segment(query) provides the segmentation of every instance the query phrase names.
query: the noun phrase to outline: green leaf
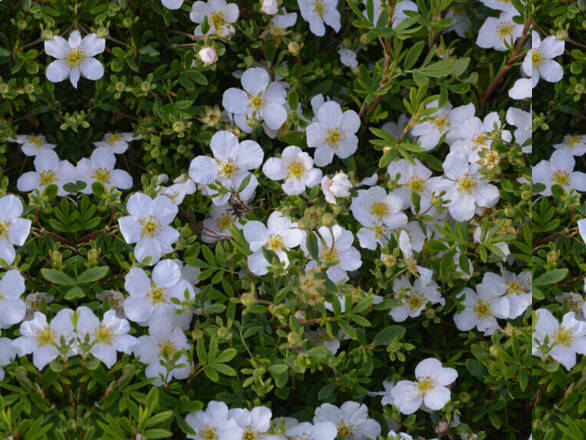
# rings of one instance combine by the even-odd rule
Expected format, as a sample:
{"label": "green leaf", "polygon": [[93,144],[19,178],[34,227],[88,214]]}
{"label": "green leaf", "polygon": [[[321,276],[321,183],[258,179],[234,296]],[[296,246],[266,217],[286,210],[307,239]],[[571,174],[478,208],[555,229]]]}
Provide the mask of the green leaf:
{"label": "green leaf", "polygon": [[564,268],[559,269],[554,269],[543,274],[533,280],[533,286],[539,286],[555,284],[565,279],[568,274],[568,269]]}
{"label": "green leaf", "polygon": [[158,429],[154,429],[148,430],[144,432],[144,437],[145,435],[147,439],[157,439],[168,438],[172,436],[173,432],[163,429],[156,428]]}
{"label": "green leaf", "polygon": [[50,268],[41,268],[41,274],[45,279],[54,284],[66,286],[76,286],[76,281],[72,278],[66,274],[58,270]]}
{"label": "green leaf", "polygon": [[85,297],[85,293],[83,289],[82,289],[78,286],[74,286],[76,287],[73,287],[67,291],[64,297],[66,300],[71,301],[76,299],[80,299]]}
{"label": "green leaf", "polygon": [[101,279],[105,277],[109,270],[109,266],[99,266],[88,269],[80,274],[77,278],[77,284],[87,284],[92,283]]}
{"label": "green leaf", "polygon": [[319,259],[319,249],[317,240],[317,236],[313,232],[309,234],[308,234],[306,239],[306,243],[307,249],[310,255],[314,260],[318,261]]}
{"label": "green leaf", "polygon": [[392,325],[378,332],[373,341],[373,344],[386,344],[390,343],[394,340],[402,340],[406,333],[406,329],[402,326],[398,325]]}
{"label": "green leaf", "polygon": [[280,388],[284,387],[288,380],[288,366],[284,364],[274,364],[276,365],[269,366],[268,369],[275,382],[276,388]]}

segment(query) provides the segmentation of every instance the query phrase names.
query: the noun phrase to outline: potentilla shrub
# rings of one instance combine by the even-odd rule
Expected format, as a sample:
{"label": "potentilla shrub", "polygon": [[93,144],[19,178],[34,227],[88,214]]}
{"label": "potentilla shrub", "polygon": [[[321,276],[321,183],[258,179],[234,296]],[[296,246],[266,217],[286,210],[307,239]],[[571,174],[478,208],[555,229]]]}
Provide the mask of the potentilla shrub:
{"label": "potentilla shrub", "polygon": [[0,12],[0,439],[394,440],[586,439],[586,304],[585,112],[586,5],[585,1],[459,0],[272,0],[252,1],[114,0],[2,0]]}

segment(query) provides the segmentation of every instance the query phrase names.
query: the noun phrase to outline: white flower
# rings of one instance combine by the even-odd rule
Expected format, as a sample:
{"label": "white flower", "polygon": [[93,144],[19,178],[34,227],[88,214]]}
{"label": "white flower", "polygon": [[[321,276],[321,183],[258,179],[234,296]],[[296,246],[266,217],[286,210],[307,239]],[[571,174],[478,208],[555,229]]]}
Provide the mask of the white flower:
{"label": "white flower", "polygon": [[313,168],[313,161],[307,152],[303,152],[298,146],[289,146],[284,149],[280,158],[271,158],[266,161],[262,169],[265,175],[272,180],[285,180],[282,186],[284,192],[289,195],[297,195],[302,194],[306,187],[312,187],[319,183],[322,177],[322,171],[318,169]]}
{"label": "white flower", "polygon": [[448,32],[453,31],[461,38],[466,38],[466,32],[470,29],[471,25],[470,19],[466,13],[464,7],[460,6],[452,6],[448,8],[446,13],[445,18],[452,18],[452,21],[450,25],[444,32]]}
{"label": "white flower", "polygon": [[[337,225],[331,227],[321,226],[318,230],[319,235],[318,240],[318,249],[319,261],[331,265],[326,272],[329,279],[334,282],[341,282],[347,279],[346,271],[353,271],[358,269],[362,264],[360,253],[357,249],[352,246],[354,239],[353,233]],[[308,256],[305,240],[302,240],[301,247]]]}
{"label": "white flower", "polygon": [[337,431],[336,426],[331,422],[327,421],[325,422],[311,423],[307,422],[299,423],[286,430],[285,437],[289,440],[335,440],[337,436]]}
{"label": "white flower", "polygon": [[467,221],[473,218],[475,211],[475,206],[492,208],[499,200],[499,191],[497,187],[486,182],[483,178],[479,171],[480,167],[478,164],[469,164],[465,153],[453,152],[448,154],[443,164],[445,174],[447,178],[441,184],[441,188],[446,191],[445,199],[450,201],[447,206],[452,217],[459,222]]}
{"label": "white flower", "polygon": [[386,190],[378,185],[365,190],[359,190],[357,197],[353,198],[351,204],[351,210],[354,217],[364,227],[360,229],[357,235],[360,241],[360,245],[365,248],[375,250],[377,243],[385,246],[389,237],[390,231],[406,225],[408,221],[407,217],[402,211],[404,207],[403,200],[398,195],[391,193],[387,194]]}
{"label": "white flower", "polygon": [[40,152],[46,150],[52,150],[57,146],[54,144],[47,143],[45,136],[41,135],[18,135],[16,139],[8,139],[21,144],[22,152],[27,156],[36,156]]}
{"label": "white flower", "polygon": [[344,48],[339,48],[338,52],[340,56],[340,61],[343,65],[354,69],[358,67],[357,54],[356,52],[350,49]]}
{"label": "white flower", "polygon": [[159,261],[162,255],[173,252],[173,244],[179,239],[179,232],[169,225],[176,216],[178,209],[166,196],[160,195],[152,199],[144,193],[135,193],[130,196],[126,206],[129,216],[119,218],[120,231],[128,244],[136,243],[134,254],[139,263],[147,257],[151,257],[149,264],[154,265]]}
{"label": "white flower", "polygon": [[262,5],[260,11],[260,12],[264,13],[268,15],[276,15],[278,12],[278,1],[276,0],[262,0]]}
{"label": "white flower", "polygon": [[[191,284],[182,278],[182,267],[174,260],[165,259],[157,263],[152,272],[151,278],[140,268],[132,268],[125,277],[125,289],[130,293],[123,305],[125,314],[129,319],[142,325],[147,325],[154,320],[153,315],[161,316],[168,315],[174,318],[176,322],[180,319],[175,312],[179,307],[171,302],[172,297],[183,302],[186,289],[190,300],[195,297],[195,292]],[[187,311],[189,321],[192,316]]]}
{"label": "white flower", "polygon": [[13,341],[7,338],[0,338],[0,381],[2,381],[5,375],[2,367],[10,364],[11,360],[15,357],[16,353],[12,345]]}
{"label": "white flower", "polygon": [[130,330],[130,325],[126,319],[120,319],[116,317],[116,311],[110,310],[105,313],[102,322],[88,307],[82,306],[77,309],[77,315],[78,315],[76,328],[80,344],[86,343],[86,338],[91,347],[88,352],[104,363],[110,369],[115,363],[117,359],[117,350],[130,355],[136,342],[136,338],[128,334]]}
{"label": "white flower", "polygon": [[0,328],[8,328],[20,322],[24,319],[26,312],[26,303],[20,298],[25,290],[25,280],[18,270],[12,269],[5,272],[0,282]]}
{"label": "white flower", "polygon": [[161,188],[158,194],[164,195],[169,198],[174,205],[179,206],[183,201],[186,195],[192,194],[196,192],[196,186],[194,182],[188,177],[183,179],[181,175],[179,178],[175,179],[174,183],[170,186]]}
{"label": "white flower", "polygon": [[34,160],[35,171],[24,172],[17,182],[17,189],[22,192],[29,192],[35,189],[42,191],[48,186],[52,184],[57,185],[58,189],[57,195],[64,196],[68,193],[62,187],[67,183],[75,181],[77,176],[75,167],[66,160],[60,161],[56,153],[51,150],[46,150],[37,154]]}
{"label": "white flower", "polygon": [[490,8],[501,11],[506,12],[515,13],[516,9],[513,4],[511,0],[480,0],[483,4]]}
{"label": "white flower", "polygon": [[[400,138],[406,125],[408,124],[409,118],[405,114],[401,114],[396,122],[390,121],[385,122],[381,128],[385,131],[390,134],[396,139]],[[409,136],[408,132],[405,136]]]}
{"label": "white flower", "polygon": [[520,38],[523,32],[523,25],[518,24],[513,21],[513,17],[519,15],[517,11],[513,12],[502,12],[499,17],[488,17],[480,29],[477,37],[476,44],[482,48],[493,48],[498,51],[507,51],[507,45],[512,46],[518,38]]}
{"label": "white flower", "polygon": [[533,167],[533,183],[543,183],[546,187],[540,194],[546,196],[551,196],[551,187],[555,184],[559,185],[568,192],[572,189],[581,192],[586,191],[586,173],[574,171],[575,159],[569,151],[565,150],[555,150],[548,161],[543,160]]}
{"label": "white flower", "polygon": [[387,440],[413,440],[412,436],[406,433],[397,433],[393,430],[391,430],[387,435]]}
{"label": "white flower", "polygon": [[132,177],[125,170],[114,169],[116,161],[114,154],[111,150],[105,147],[94,149],[90,158],[82,158],[77,165],[77,174],[80,180],[85,182],[86,186],[81,192],[87,194],[92,194],[92,184],[96,182],[100,183],[108,190],[115,188],[122,190],[126,190],[132,187]]}
{"label": "white flower", "polygon": [[25,242],[30,232],[31,221],[27,219],[21,218],[23,211],[23,206],[21,200],[17,197],[13,195],[7,195],[0,198],[0,259],[4,260],[10,266],[13,262],[16,254],[14,246],[22,246]]}
{"label": "white flower", "polygon": [[454,142],[451,147],[451,151],[460,151],[466,153],[470,162],[476,162],[481,159],[479,154],[482,150],[486,151],[490,149],[493,140],[492,131],[498,132],[500,138],[508,142],[513,138],[508,130],[501,130],[501,122],[497,112],[492,112],[485,116],[484,121],[477,117],[472,118],[462,122],[460,126],[456,128],[456,134],[459,139]]}
{"label": "white flower", "polygon": [[229,417],[243,430],[242,439],[266,440],[270,440],[274,439],[274,436],[264,434],[270,430],[271,424],[272,413],[269,408],[262,406],[257,406],[251,410],[240,408],[231,409],[229,412]]}
{"label": "white flower", "polygon": [[509,97],[516,100],[520,100],[532,97],[532,87],[530,78],[520,78],[515,81],[513,86],[508,93]]}
{"label": "white flower", "polygon": [[210,401],[205,411],[190,412],[185,419],[188,425],[195,431],[195,435],[187,435],[187,438],[199,440],[215,439],[222,440],[242,440],[243,436],[243,430],[230,415],[229,410],[225,403],[216,401]]}
{"label": "white flower", "polygon": [[286,29],[295,25],[297,18],[297,13],[293,12],[288,14],[283,8],[282,14],[276,15],[272,18],[271,23],[273,29],[275,33],[279,33]]}
{"label": "white flower", "polygon": [[561,325],[549,310],[542,308],[536,311],[537,320],[533,336],[533,355],[542,357],[549,355],[554,359],[562,364],[567,370],[571,370],[576,363],[576,353],[582,354],[586,354],[586,322],[576,320],[573,312],[568,312],[563,316]]}
{"label": "white flower", "polygon": [[502,267],[502,276],[491,272],[485,273],[483,277],[483,283],[491,286],[493,290],[503,294],[509,303],[509,310],[508,319],[513,319],[521,316],[524,312],[532,303],[532,274],[528,271],[524,271],[518,274],[506,270]]}
{"label": "white flower", "polygon": [[[193,4],[191,12],[189,16],[194,23],[202,23],[207,15],[209,25],[209,29],[205,36],[216,34],[219,37],[225,39],[230,38],[235,31],[233,24],[238,20],[239,14],[239,9],[237,4],[233,3],[227,3],[226,0],[209,0],[206,2],[198,0]],[[198,24],[193,34],[197,37],[203,36],[201,24]]]}
{"label": "white flower", "polygon": [[200,49],[198,53],[198,57],[204,64],[205,65],[209,65],[214,63],[217,59],[217,54],[214,48],[212,47],[206,46],[201,49]]}
{"label": "white flower", "polygon": [[419,279],[415,280],[412,286],[407,277],[403,276],[393,281],[393,289],[394,297],[400,301],[401,305],[393,308],[388,312],[395,322],[404,322],[408,317],[415,318],[420,316],[421,312],[426,308],[428,303],[445,305],[445,300],[440,293],[438,289],[438,285],[433,281],[426,285]]}
{"label": "white flower", "polygon": [[[418,138],[419,146],[426,150],[430,150],[437,146],[442,136],[446,135],[445,141],[452,145],[458,138],[457,128],[464,122],[474,117],[475,110],[473,104],[470,104],[452,108],[452,104],[448,102],[442,107],[427,117],[424,121],[417,124],[411,129],[411,135]],[[439,102],[436,100],[427,105],[426,108],[437,108]]]}
{"label": "white flower", "polygon": [[305,238],[305,232],[299,229],[297,223],[292,221],[285,217],[278,211],[274,211],[269,217],[267,221],[267,226],[258,221],[250,221],[245,224],[243,229],[244,237],[248,241],[250,250],[254,253],[248,256],[248,266],[251,272],[256,275],[263,275],[267,273],[269,264],[262,252],[263,247],[276,253],[280,261],[287,267],[289,262],[286,250],[299,246]]}
{"label": "white flower", "polygon": [[577,156],[583,156],[586,152],[586,135],[568,135],[563,137],[563,141],[560,143],[552,145],[556,149],[560,149],[569,151],[572,155]]}
{"label": "white flower", "polygon": [[328,101],[319,107],[315,120],[307,126],[306,132],[307,138],[307,145],[311,148],[317,148],[314,155],[316,165],[321,167],[331,163],[335,154],[342,159],[347,158],[357,150],[358,144],[358,139],[355,134],[358,130],[360,126],[360,119],[357,113],[353,110],[349,110],[342,112],[340,105],[334,101]]}
{"label": "white flower", "polygon": [[104,74],[104,67],[94,56],[101,53],[105,50],[105,39],[98,37],[94,32],[87,35],[82,39],[79,31],[75,30],[70,35],[68,41],[57,35],[51,39],[44,42],[45,52],[56,59],[47,67],[46,74],[48,80],[52,82],[60,82],[69,77],[71,83],[76,89],[80,75],[90,80],[99,80]]}
{"label": "white flower", "polygon": [[60,349],[62,337],[66,347],[69,347],[68,354],[75,354],[71,347],[74,331],[72,320],[73,311],[69,309],[61,309],[54,317],[49,324],[44,314],[40,312],[35,312],[33,319],[22,323],[20,327],[20,332],[21,336],[13,341],[12,345],[20,357],[33,353],[33,363],[38,370],[42,370],[46,365],[54,360],[61,355]]}
{"label": "white flower", "polygon": [[[214,157],[204,156],[198,156],[191,161],[189,175],[195,182],[206,186],[214,204],[222,205],[227,203],[231,195],[230,191],[236,192],[243,180],[251,174],[249,171],[259,167],[262,163],[264,155],[262,148],[256,142],[248,140],[240,142],[234,134],[228,131],[220,131],[215,133],[211,140],[211,147]],[[253,175],[247,186],[240,194],[242,199],[248,199],[258,184]],[[228,192],[223,195],[208,187],[217,180]]]}
{"label": "white flower", "polygon": [[154,378],[153,385],[157,386],[161,386],[163,382],[167,383],[173,378],[181,379],[186,379],[189,375],[191,369],[189,361],[187,357],[184,353],[180,354],[178,361],[171,366],[170,362],[179,351],[189,349],[189,344],[186,337],[181,328],[173,326],[169,318],[165,317],[151,322],[148,335],[144,335],[139,337],[133,351],[142,363],[148,364],[145,370],[145,374],[147,378]]}
{"label": "white flower", "polygon": [[336,204],[336,197],[340,197],[347,198],[350,194],[349,190],[353,187],[347,175],[343,172],[338,172],[331,179],[325,175],[321,181],[321,187],[327,202],[332,204]]}
{"label": "white flower", "polygon": [[[402,22],[408,17],[405,11],[418,11],[417,4],[410,0],[401,0],[397,2],[393,10],[392,23],[391,27],[394,29]],[[382,7],[381,0],[374,0],[373,3],[374,8],[373,20],[373,24],[377,24],[382,11]],[[365,17],[367,17],[367,13],[365,10],[363,13]],[[366,6],[367,1],[363,0],[363,2]]]}
{"label": "white flower", "polygon": [[250,132],[251,128],[247,125],[247,119],[263,120],[270,129],[277,130],[284,124],[287,119],[288,114],[286,107],[287,92],[281,80],[271,82],[267,70],[261,67],[251,67],[242,74],[241,81],[243,89],[230,88],[223,93],[222,104],[227,111],[235,114],[235,122],[244,132]]}
{"label": "white flower", "polygon": [[213,205],[209,217],[206,218],[203,223],[204,229],[201,234],[202,241],[209,243],[215,242],[221,239],[230,238],[231,234],[230,230],[233,225],[239,229],[243,227],[229,205],[227,204],[221,206]]}
{"label": "white flower", "polygon": [[368,409],[366,405],[351,401],[347,401],[339,408],[329,403],[325,403],[316,408],[313,422],[316,424],[322,422],[331,422],[335,424],[338,432],[338,436],[348,440],[376,440],[381,432],[381,428],[378,422],[368,417]]}
{"label": "white flower", "polygon": [[[582,238],[585,244],[586,242],[586,218],[585,218],[577,221],[579,233]],[[585,291],[586,289],[586,282],[585,284]]]}
{"label": "white flower", "polygon": [[554,83],[560,81],[563,76],[563,67],[552,59],[563,54],[565,45],[565,41],[557,39],[555,36],[550,36],[541,41],[538,32],[532,30],[532,47],[527,53],[523,61],[521,69],[524,74],[532,78],[532,88],[536,87],[541,77],[546,81]]}
{"label": "white flower", "polygon": [[161,3],[166,7],[169,9],[175,10],[180,8],[182,5],[184,0],[161,0]]}
{"label": "white flower", "polygon": [[398,382],[392,390],[391,394],[397,407],[401,413],[406,415],[415,413],[423,405],[427,408],[435,411],[439,410],[445,406],[451,398],[451,394],[447,386],[454,382],[458,376],[457,371],[451,368],[442,367],[441,362],[434,358],[428,358],[418,363],[415,369],[415,375],[417,382],[403,380]]}
{"label": "white flower", "polygon": [[301,16],[309,23],[310,31],[315,35],[320,37],[325,35],[325,23],[331,27],[337,32],[340,30],[341,24],[341,16],[337,9],[338,0],[298,0]]}
{"label": "white flower", "polygon": [[493,286],[486,283],[481,283],[476,286],[476,291],[466,287],[457,297],[465,296],[462,304],[466,307],[463,311],[455,314],[454,319],[457,328],[462,331],[469,331],[475,327],[486,335],[491,335],[499,327],[496,318],[506,319],[509,316],[510,310],[508,299],[503,296],[503,292]]}
{"label": "white flower", "polygon": [[[514,107],[509,107],[506,114],[506,119],[507,123],[517,127],[514,133],[515,141],[522,146],[524,145],[526,141],[532,137],[532,117],[531,113]],[[522,148],[524,153],[531,153],[531,145]]]}
{"label": "white flower", "polygon": [[[432,177],[432,172],[416,158],[413,165],[405,159],[400,159],[392,162],[387,166],[387,171],[391,179],[408,189],[410,193],[408,198],[410,207],[413,213],[424,212],[430,208],[434,193],[439,193],[436,189],[437,185],[443,179],[440,177]],[[419,211],[417,211],[411,195],[416,193],[419,197]]]}
{"label": "white flower", "polygon": [[141,139],[141,135],[135,136],[129,132],[124,132],[120,133],[106,133],[102,141],[92,143],[98,148],[102,148],[101,147],[110,149],[114,154],[122,154],[126,152],[129,146],[129,142]]}

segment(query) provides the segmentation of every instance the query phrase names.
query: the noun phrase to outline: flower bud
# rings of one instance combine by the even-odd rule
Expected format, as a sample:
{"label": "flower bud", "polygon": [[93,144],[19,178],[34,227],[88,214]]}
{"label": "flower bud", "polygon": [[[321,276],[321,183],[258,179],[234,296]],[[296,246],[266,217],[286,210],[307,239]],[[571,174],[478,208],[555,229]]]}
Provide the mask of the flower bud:
{"label": "flower bud", "polygon": [[300,46],[297,42],[293,41],[288,44],[288,50],[294,55],[298,55],[300,51]]}
{"label": "flower bud", "polygon": [[556,34],[556,38],[559,40],[567,40],[569,36],[567,31],[564,29],[559,29]]}
{"label": "flower bud", "polygon": [[493,345],[489,348],[489,352],[491,356],[495,357],[497,356],[499,351],[499,347],[497,345]]}
{"label": "flower bud", "polygon": [[174,132],[180,133],[184,131],[186,127],[185,128],[185,123],[182,121],[176,121],[173,125],[172,127]]}
{"label": "flower bud", "polygon": [[201,340],[204,336],[204,332],[200,329],[194,329],[191,334],[192,338],[194,341]]}
{"label": "flower bud", "polygon": [[51,254],[51,259],[53,263],[57,265],[62,263],[62,256],[61,252],[57,251],[53,251]]}
{"label": "flower bud", "polygon": [[131,27],[133,23],[133,19],[130,17],[125,17],[122,22],[122,25],[127,28],[129,28]]}
{"label": "flower bud", "polygon": [[278,12],[278,4],[277,0],[262,0],[262,6],[260,10],[260,12],[270,15],[276,15]]}
{"label": "flower bud", "polygon": [[99,28],[96,33],[99,38],[105,38],[109,36],[109,30],[103,26]]}
{"label": "flower bud", "polygon": [[256,300],[254,293],[250,292],[248,292],[241,295],[241,303],[246,307],[248,307],[254,304],[255,304]]}
{"label": "flower bud", "polygon": [[333,215],[328,213],[329,214],[325,214],[322,218],[322,224],[325,226],[330,227],[334,225],[336,223]]}
{"label": "flower bud", "polygon": [[229,339],[230,337],[230,332],[228,328],[224,327],[220,327],[217,331],[217,336],[221,339]]}
{"label": "flower bud", "polygon": [[17,21],[17,26],[19,30],[25,30],[27,28],[28,24],[25,19],[21,19]]}
{"label": "flower bud", "polygon": [[470,394],[466,392],[462,392],[461,394],[460,392],[458,399],[461,401],[459,402],[465,403],[469,402],[471,400],[471,396]]}
{"label": "flower bud", "polygon": [[209,65],[214,63],[217,59],[217,54],[214,48],[208,46],[204,46],[198,53],[198,57],[204,64],[205,65]]}
{"label": "flower bud", "polygon": [[41,33],[41,39],[45,40],[49,40],[53,38],[53,33],[51,30],[47,29],[43,29]]}

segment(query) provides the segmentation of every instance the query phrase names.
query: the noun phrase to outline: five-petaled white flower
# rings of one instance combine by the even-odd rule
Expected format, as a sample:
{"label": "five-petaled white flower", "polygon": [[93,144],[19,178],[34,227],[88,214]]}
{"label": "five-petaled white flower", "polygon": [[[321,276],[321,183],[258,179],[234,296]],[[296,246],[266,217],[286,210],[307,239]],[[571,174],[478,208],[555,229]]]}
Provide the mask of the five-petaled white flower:
{"label": "five-petaled white flower", "polygon": [[451,398],[451,394],[447,386],[454,382],[458,376],[457,371],[451,368],[447,368],[443,367],[440,361],[434,358],[427,358],[419,363],[415,369],[416,382],[403,380],[397,383],[391,392],[395,405],[401,413],[407,415],[416,412],[421,407],[436,411],[444,407]]}
{"label": "five-petaled white flower", "polygon": [[242,74],[241,81],[244,90],[236,88],[230,88],[223,93],[222,104],[227,111],[234,114],[234,119],[239,128],[246,132],[252,132],[251,128],[246,121],[252,119],[263,120],[270,130],[277,130],[286,122],[288,114],[286,107],[287,92],[281,80],[271,82],[267,70],[261,67],[251,67]]}
{"label": "five-petaled white flower", "polygon": [[341,25],[341,16],[337,9],[338,0],[298,0],[301,16],[309,23],[310,31],[317,36],[321,36],[325,35],[325,24],[331,26],[337,33],[340,29]]}
{"label": "five-petaled white flower", "polygon": [[102,141],[98,141],[93,143],[97,148],[103,147],[111,150],[115,154],[122,154],[127,151],[129,146],[129,142],[136,140],[141,139],[140,135],[135,136],[132,132],[120,132],[118,133],[106,133]]}
{"label": "five-petaled white flower", "polygon": [[557,39],[555,36],[548,36],[542,42],[537,31],[532,31],[532,47],[527,53],[522,64],[522,69],[523,73],[531,78],[533,88],[537,86],[540,78],[542,78],[546,81],[554,83],[560,81],[563,76],[563,69],[561,65],[552,59],[563,54],[565,45],[565,41]]}
{"label": "five-petaled white flower", "polygon": [[351,195],[349,191],[352,187],[352,184],[349,179],[347,175],[343,172],[337,172],[331,179],[325,175],[321,181],[321,188],[327,202],[336,205],[336,197],[346,198]]}
{"label": "five-petaled white flower", "polygon": [[229,411],[229,415],[243,431],[242,439],[267,440],[277,440],[274,436],[264,434],[271,429],[271,421],[272,413],[269,408],[262,406],[258,406],[250,410],[242,408],[234,408]]}
{"label": "five-petaled white flower", "polygon": [[433,281],[425,284],[418,278],[412,285],[407,278],[403,276],[393,281],[393,290],[395,297],[401,302],[400,306],[394,307],[389,311],[389,315],[397,322],[405,321],[409,317],[414,318],[419,316],[429,303],[445,305],[445,300],[440,293],[438,289],[438,285]]}
{"label": "five-petaled white flower", "polygon": [[96,182],[102,184],[108,191],[113,187],[122,190],[126,190],[132,187],[132,178],[129,173],[123,170],[114,169],[116,161],[114,154],[111,150],[105,147],[101,147],[94,150],[89,158],[82,158],[77,165],[77,174],[80,180],[85,182],[86,186],[81,192],[87,194],[92,194],[92,184]]}
{"label": "five-petaled white flower", "polygon": [[[411,135],[417,137],[419,146],[426,150],[431,150],[437,146],[441,138],[445,135],[445,141],[451,145],[458,139],[458,136],[456,128],[460,127],[462,123],[474,117],[474,104],[471,103],[453,108],[451,103],[447,102],[445,105],[426,117],[423,121],[415,125],[411,131]],[[428,104],[426,108],[432,109],[438,107],[440,101],[436,100]]]}
{"label": "five-petaled white flower", "polygon": [[552,196],[551,188],[555,183],[568,192],[573,189],[580,192],[586,191],[586,173],[578,171],[574,171],[575,159],[568,150],[560,149],[553,152],[549,161],[543,160],[533,167],[533,183],[542,183],[546,188],[538,194],[546,196]]}
{"label": "five-petaled white flower", "polygon": [[36,156],[40,152],[46,150],[52,150],[57,146],[47,142],[45,136],[41,135],[19,135],[14,139],[9,139],[20,144],[21,144],[21,148],[24,154],[28,156]]}
{"label": "five-petaled white flower", "polygon": [[284,149],[280,158],[271,158],[266,161],[262,169],[265,175],[272,180],[285,180],[282,186],[284,192],[289,195],[298,195],[302,193],[306,187],[312,187],[319,183],[322,177],[322,170],[313,168],[313,161],[309,154],[303,151],[298,146],[289,146]]}
{"label": "five-petaled white flower", "polygon": [[583,156],[586,152],[586,135],[580,135],[574,134],[572,135],[565,135],[562,142],[552,145],[556,149],[560,149],[569,151],[572,155],[577,156]]}
{"label": "five-petaled white flower", "polygon": [[507,51],[507,45],[512,46],[517,39],[520,38],[523,32],[523,26],[514,22],[513,17],[519,15],[516,10],[513,12],[502,12],[498,18],[494,17],[488,17],[480,29],[477,37],[476,44],[482,48],[493,48],[498,51]]}
{"label": "five-petaled white flower", "polygon": [[339,104],[334,101],[328,101],[319,107],[314,122],[308,125],[306,130],[307,140],[307,145],[311,148],[316,148],[314,155],[316,165],[322,167],[331,163],[335,154],[342,159],[347,158],[357,150],[358,144],[358,139],[355,134],[358,130],[360,126],[360,119],[357,113],[351,109],[343,112]]}
{"label": "five-petaled white flower", "polygon": [[179,239],[179,232],[169,225],[176,216],[178,209],[166,196],[160,195],[152,199],[144,193],[134,193],[129,197],[126,207],[130,215],[118,219],[120,230],[126,242],[130,244],[135,243],[134,255],[139,262],[150,256],[150,265],[156,264],[163,255],[173,251],[173,244]]}
{"label": "five-petaled white flower", "polygon": [[[33,353],[33,363],[38,370],[42,370],[46,365],[54,360],[62,354],[61,348],[69,355],[76,354],[72,346],[74,334],[74,329],[72,319],[73,311],[70,309],[61,309],[53,318],[49,324],[45,315],[40,312],[35,312],[33,319],[28,321],[23,322],[20,326],[20,332],[21,336],[14,340],[12,345],[20,357]],[[61,346],[62,341],[67,348]]]}
{"label": "five-petaled white flower", "polygon": [[287,429],[284,436],[289,440],[332,440],[336,439],[338,433],[335,424],[329,421],[313,423],[305,422],[299,423]]}
{"label": "five-petaled white flower", "polygon": [[251,272],[256,275],[265,275],[268,271],[269,263],[262,252],[263,247],[271,251],[275,252],[281,262],[287,267],[289,262],[286,250],[299,246],[304,240],[306,235],[304,231],[298,228],[297,222],[293,222],[278,211],[275,211],[269,216],[266,227],[262,222],[256,221],[250,221],[245,224],[243,230],[244,236],[248,242],[250,250],[254,253],[247,257],[248,266]]}
{"label": "five-petaled white flower", "polygon": [[[211,147],[214,157],[200,156],[195,157],[190,164],[189,175],[195,182],[206,186],[214,204],[222,205],[228,202],[232,191],[236,192],[243,180],[252,174],[248,171],[257,168],[262,164],[264,153],[259,144],[250,140],[239,142],[237,137],[233,133],[224,130],[215,133],[211,140]],[[248,199],[258,184],[253,174],[248,184],[240,194],[241,199]],[[223,195],[214,189],[209,188],[209,184],[214,184],[217,180],[227,192]]]}
{"label": "five-petaled white flower", "polygon": [[7,195],[0,198],[0,259],[3,259],[10,266],[13,262],[16,254],[14,246],[22,246],[25,242],[30,232],[31,220],[21,218],[23,211],[23,206],[21,200],[17,197],[13,195]]}
{"label": "five-petaled white flower", "polygon": [[67,183],[75,181],[77,176],[76,169],[69,161],[61,160],[53,150],[45,150],[37,154],[33,163],[36,171],[25,172],[17,181],[17,189],[22,192],[29,192],[37,189],[42,192],[48,186],[53,184],[58,187],[57,195],[64,197],[67,193],[63,187]]}
{"label": "five-petaled white flower", "polygon": [[102,322],[88,307],[82,306],[76,310],[77,316],[76,329],[80,346],[86,347],[85,342],[89,349],[87,353],[91,354],[104,363],[109,369],[113,366],[117,359],[117,350],[130,355],[136,343],[136,338],[128,334],[130,330],[130,326],[127,320],[118,318],[115,310],[110,310],[105,313]]}
{"label": "five-petaled white flower", "polygon": [[230,415],[229,410],[225,403],[216,401],[210,401],[205,411],[201,410],[196,412],[189,413],[186,417],[187,424],[195,431],[195,435],[188,434],[186,438],[200,440],[210,439],[233,440],[242,440],[244,430],[243,430]]}
{"label": "five-petaled white flower", "polygon": [[564,315],[560,324],[550,311],[544,308],[542,308],[536,311],[537,320],[533,336],[533,355],[542,357],[549,355],[554,359],[562,364],[567,370],[571,370],[576,364],[576,353],[586,355],[586,322],[575,319],[574,312],[569,312]]}
{"label": "five-petaled white flower", "polygon": [[94,32],[87,35],[82,39],[79,31],[75,30],[70,34],[68,42],[60,36],[55,36],[50,40],[45,41],[45,52],[49,55],[57,59],[48,66],[46,72],[47,79],[52,82],[60,82],[69,77],[71,83],[76,89],[80,76],[94,81],[100,79],[104,73],[104,67],[94,56],[101,53],[105,50],[105,39],[98,37]]}
{"label": "five-petaled white flower", "polygon": [[347,401],[340,407],[327,403],[323,404],[316,409],[313,421],[316,424],[322,422],[331,422],[335,424],[338,432],[338,436],[342,437],[345,440],[374,440],[378,438],[381,432],[381,428],[378,422],[368,417],[368,410],[367,405],[352,401]]}
{"label": "five-petaled white flower", "polygon": [[462,331],[469,331],[475,327],[486,335],[491,335],[498,327],[498,323],[496,318],[508,318],[510,311],[508,299],[503,296],[504,292],[499,290],[498,288],[487,283],[481,283],[476,286],[476,292],[470,288],[465,288],[457,297],[465,297],[462,304],[466,307],[463,311],[455,314],[454,319],[457,328]]}
{"label": "five-petaled white flower", "polygon": [[231,37],[235,30],[233,24],[238,20],[239,14],[239,6],[235,3],[227,3],[226,0],[209,0],[206,2],[199,0],[193,4],[191,12],[189,16],[192,21],[198,24],[193,34],[197,37],[203,36],[201,24],[207,16],[209,27],[206,36],[216,34],[218,37],[226,39]]}

